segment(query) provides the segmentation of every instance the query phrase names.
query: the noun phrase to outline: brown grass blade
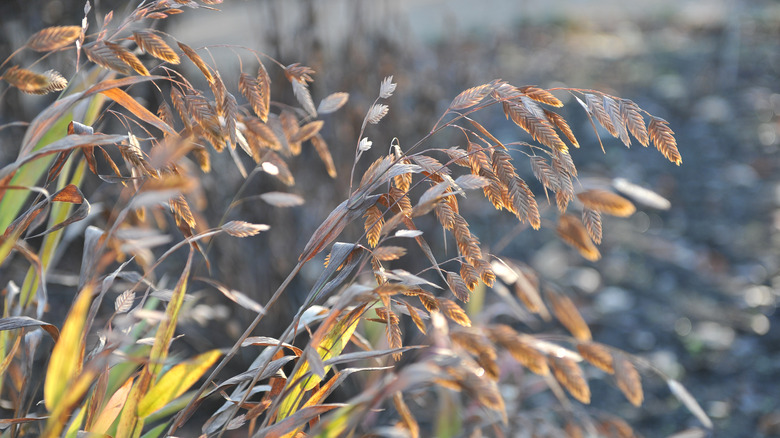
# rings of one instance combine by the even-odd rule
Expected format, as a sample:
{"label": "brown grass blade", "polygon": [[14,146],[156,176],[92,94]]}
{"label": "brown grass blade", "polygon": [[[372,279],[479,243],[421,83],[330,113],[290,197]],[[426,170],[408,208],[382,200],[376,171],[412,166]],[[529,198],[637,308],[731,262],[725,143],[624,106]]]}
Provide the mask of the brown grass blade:
{"label": "brown grass blade", "polygon": [[681,156],[677,148],[677,144],[674,136],[674,132],[670,129],[666,120],[656,117],[651,117],[651,120],[648,126],[649,135],[651,140],[659,151],[671,162],[679,166],[682,162]]}
{"label": "brown grass blade", "polygon": [[393,396],[394,405],[401,418],[401,424],[411,438],[419,438],[420,434],[420,429],[418,424],[411,412],[408,406],[403,400],[403,396],[401,392],[396,392]]}
{"label": "brown grass blade", "polygon": [[614,376],[618,387],[621,391],[632,404],[637,407],[641,405],[643,401],[643,393],[640,376],[634,365],[628,359],[620,357],[615,360],[614,366],[615,372]]}
{"label": "brown grass blade", "polygon": [[574,360],[566,356],[560,357],[550,355],[548,358],[548,363],[556,379],[577,400],[585,404],[590,404],[591,394],[588,385],[581,368]]}
{"label": "brown grass blade", "polygon": [[596,247],[591,240],[585,228],[582,224],[579,219],[569,214],[564,214],[560,216],[557,231],[562,240],[578,250],[582,256],[591,261],[595,261],[599,259],[601,255]]}
{"label": "brown grass blade", "polygon": [[577,197],[587,209],[594,210],[618,217],[627,217],[633,214],[636,210],[635,206],[628,200],[619,195],[605,190],[594,189],[578,193]]}
{"label": "brown grass blade", "polygon": [[26,43],[26,47],[38,52],[53,51],[67,46],[75,41],[79,37],[81,30],[81,26],[56,26],[43,29],[37,32],[30,37]]}
{"label": "brown grass blade", "polygon": [[547,299],[551,306],[555,316],[572,334],[578,341],[588,341],[592,339],[591,333],[589,328],[579,312],[576,306],[568,296],[558,293],[548,287],[545,291]]}
{"label": "brown grass blade", "polygon": [[615,371],[613,362],[613,357],[609,349],[601,344],[593,342],[579,342],[577,346],[578,351],[585,360],[596,367],[609,374],[614,374]]}
{"label": "brown grass blade", "polygon": [[183,52],[195,65],[202,73],[205,77],[209,83],[213,83],[215,79],[211,72],[209,68],[203,60],[197,53],[194,49],[180,42],[177,42],[178,46]]}
{"label": "brown grass blade", "polygon": [[111,88],[100,92],[116,102],[136,116],[145,122],[154,126],[164,132],[173,135],[177,135],[177,132],[144,106],[139,103],[125,92],[119,88]]}
{"label": "brown grass blade", "polygon": [[27,327],[40,327],[49,334],[56,343],[60,333],[58,328],[54,325],[25,316],[9,316],[11,317],[0,318],[0,331],[20,329]]}
{"label": "brown grass blade", "polygon": [[600,244],[602,240],[602,224],[600,212],[586,207],[582,212],[582,222],[591,238],[596,244]]}
{"label": "brown grass blade", "polygon": [[180,64],[180,58],[163,39],[151,31],[147,30],[142,30],[133,32],[133,38],[140,49],[148,53],[158,59],[174,64]]}

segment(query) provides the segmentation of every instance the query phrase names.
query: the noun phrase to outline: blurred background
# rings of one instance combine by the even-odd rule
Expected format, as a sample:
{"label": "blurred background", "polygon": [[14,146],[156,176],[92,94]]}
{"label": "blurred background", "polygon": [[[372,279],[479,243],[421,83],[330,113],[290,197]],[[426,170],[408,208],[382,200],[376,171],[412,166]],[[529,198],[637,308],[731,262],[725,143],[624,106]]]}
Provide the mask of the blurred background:
{"label": "blurred background", "polygon": [[[246,73],[257,69],[256,60],[248,52],[217,45],[245,46],[264,52],[286,65],[297,61],[316,69],[312,91],[315,102],[334,91],[350,92],[350,102],[339,112],[326,116],[324,132],[340,176],[331,181],[313,149],[307,148],[289,163],[297,184],[289,190],[306,198],[305,207],[278,209],[250,202],[230,213],[236,218],[271,224],[275,231],[254,240],[216,242],[211,258],[220,279],[262,302],[292,267],[312,231],[347,194],[348,178],[361,121],[385,76],[392,75],[398,84],[387,118],[367,131],[376,159],[397,136],[402,148],[424,137],[458,92],[500,77],[513,84],[595,89],[633,100],[644,109],[671,122],[684,162],[679,169],[656,152],[637,145],[631,151],[605,133],[603,153],[583,110],[572,100],[563,111],[583,147],[572,152],[583,186],[609,184],[613,178],[623,178],[656,191],[671,201],[671,208],[663,211],[642,207],[629,219],[605,218],[601,260],[590,264],[554,238],[552,227],[535,232],[518,228],[514,216],[494,212],[476,198],[463,203],[463,213],[482,242],[498,254],[530,264],[545,278],[575,291],[596,340],[641,356],[684,384],[714,420],[718,437],[780,437],[780,319],[775,311],[780,292],[780,160],[780,1],[652,0],[629,2],[614,0],[560,0],[545,2],[506,0],[374,0],[227,1],[215,12],[201,8],[164,21],[161,28],[192,47],[208,46],[227,86],[234,90],[240,63]],[[604,381],[593,379],[594,404],[624,417],[645,436],[664,436],[697,422],[673,399],[662,380],[647,376],[645,405],[635,409]],[[83,0],[6,0],[0,8],[0,57],[5,58],[35,31],[48,25],[81,23]],[[204,215],[211,224],[217,222],[241,180],[228,156],[215,160],[213,172],[204,177]],[[217,302],[205,321],[194,321],[189,329],[204,342],[220,345],[225,334],[235,338],[251,317]],[[46,100],[8,92],[3,97],[0,124],[31,118]],[[498,112],[481,121],[502,140],[530,140]],[[290,296],[289,309],[296,309],[320,270],[313,262],[300,280],[300,297]],[[16,156],[13,129],[0,131],[0,162]],[[100,0],[92,5],[99,15],[134,7],[136,2]],[[258,178],[249,186],[247,195],[285,188],[275,181]],[[436,145],[450,147],[463,140],[436,137]],[[276,99],[294,102],[291,91],[280,87]],[[279,70],[269,70],[277,85],[285,85]],[[518,166],[522,177],[533,180],[530,167]],[[73,61],[65,60],[63,75],[72,74]]]}

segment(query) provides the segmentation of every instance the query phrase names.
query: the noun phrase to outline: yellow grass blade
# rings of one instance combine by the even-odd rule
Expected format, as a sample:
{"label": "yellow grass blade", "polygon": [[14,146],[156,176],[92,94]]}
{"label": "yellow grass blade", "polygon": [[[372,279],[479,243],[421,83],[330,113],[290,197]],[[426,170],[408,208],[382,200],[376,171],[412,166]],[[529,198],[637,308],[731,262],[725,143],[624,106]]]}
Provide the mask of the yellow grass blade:
{"label": "yellow grass blade", "polygon": [[47,409],[53,411],[63,400],[67,392],[72,390],[70,386],[81,370],[84,351],[84,337],[83,330],[87,313],[91,302],[92,286],[88,284],[79,294],[63,326],[60,336],[53,349],[47,371],[44,386],[44,401]]}
{"label": "yellow grass blade", "polygon": [[[316,350],[322,362],[340,355],[352,336],[360,319],[364,306],[360,306],[333,324],[338,312],[331,314],[315,333],[310,345],[317,345]],[[310,390],[322,381],[324,374],[328,372],[330,366],[322,366],[323,376],[313,371],[305,353],[301,358],[292,376],[288,380],[287,395],[281,404],[279,409],[278,420],[282,420],[295,412],[303,401],[303,393]]]}
{"label": "yellow grass blade", "polygon": [[138,413],[139,417],[146,417],[164,406],[187,391],[216,361],[223,354],[218,350],[211,350],[185,362],[179,364],[173,367],[161,377],[159,381],[151,387],[139,403],[138,408]]}

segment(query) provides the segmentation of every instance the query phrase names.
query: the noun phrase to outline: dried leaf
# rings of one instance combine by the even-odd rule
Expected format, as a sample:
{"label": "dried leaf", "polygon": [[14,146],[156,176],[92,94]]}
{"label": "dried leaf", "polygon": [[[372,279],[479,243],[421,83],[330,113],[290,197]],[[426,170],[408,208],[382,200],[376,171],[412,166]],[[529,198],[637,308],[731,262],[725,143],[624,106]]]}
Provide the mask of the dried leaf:
{"label": "dried leaf", "polygon": [[316,121],[310,122],[303,126],[295,132],[295,134],[290,137],[289,141],[292,143],[298,143],[306,141],[312,139],[320,130],[325,122],[318,120]]}
{"label": "dried leaf", "polygon": [[560,183],[556,173],[543,156],[532,156],[530,159],[532,170],[535,176],[543,185],[547,189],[557,192],[560,188]]}
{"label": "dried leaf", "polygon": [[599,259],[601,255],[596,247],[591,240],[585,228],[578,218],[568,214],[560,215],[557,231],[561,239],[579,251],[582,256],[591,261],[595,261]]}
{"label": "dried leaf", "polygon": [[373,251],[373,255],[377,260],[384,261],[389,261],[398,259],[405,255],[407,251],[406,248],[401,247],[397,246],[385,246],[377,248]]}
{"label": "dried leaf", "polygon": [[672,394],[686,406],[686,407],[706,428],[711,429],[713,428],[713,424],[710,418],[706,414],[694,397],[686,390],[684,386],[674,379],[669,379],[667,383]]}
{"label": "dried leaf", "polygon": [[43,29],[37,32],[30,37],[25,46],[37,52],[53,51],[67,46],[79,38],[81,30],[81,26],[55,26]]}
{"label": "dried leaf", "polygon": [[494,342],[504,348],[522,365],[537,375],[549,375],[549,368],[545,355],[532,346],[522,337],[510,327],[505,325],[499,325],[491,328],[489,335]]}
{"label": "dried leaf", "polygon": [[615,371],[613,363],[613,357],[608,348],[599,343],[591,342],[582,342],[577,344],[578,351],[583,358],[590,363],[608,374],[614,374]]}
{"label": "dried leaf", "polygon": [[599,123],[614,137],[618,137],[619,133],[613,123],[611,118],[607,113],[600,98],[592,94],[586,94],[586,104],[589,113],[594,116]]}
{"label": "dried leaf", "polygon": [[214,82],[214,77],[211,72],[209,68],[195,50],[188,46],[180,42],[177,42],[178,46],[183,52],[195,65],[202,73],[210,84]]}
{"label": "dried leaf", "polygon": [[297,80],[293,80],[292,83],[293,92],[296,98],[306,112],[312,117],[317,117],[317,111],[314,105],[313,100],[310,93],[308,88],[305,83]]}
{"label": "dried leaf", "polygon": [[331,94],[322,100],[317,108],[317,113],[322,114],[329,114],[334,112],[341,108],[348,100],[349,96],[349,93],[343,92],[337,92]]}
{"label": "dried leaf", "polygon": [[55,91],[62,91],[67,85],[67,80],[54,70],[50,70],[40,74],[28,70],[13,66],[3,74],[2,79],[6,80],[8,83],[26,93],[40,95]]}
{"label": "dried leaf", "polygon": [[572,144],[576,148],[580,147],[578,142],[573,132],[568,124],[564,118],[558,114],[550,110],[544,109],[544,113],[548,120],[560,130]]}
{"label": "dried leaf", "polygon": [[648,126],[649,135],[651,140],[659,151],[670,161],[679,166],[682,162],[681,156],[678,150],[676,141],[674,137],[674,132],[670,129],[666,120],[656,117],[651,117],[651,120]]}
{"label": "dried leaf", "polygon": [[600,244],[602,240],[602,225],[600,212],[586,207],[582,212],[582,221],[590,237],[596,244]]}
{"label": "dried leaf", "polygon": [[554,314],[559,321],[568,329],[577,340],[582,341],[588,341],[592,339],[590,330],[571,299],[548,288],[545,290],[547,299],[551,306]]}
{"label": "dried leaf", "polygon": [[619,106],[620,116],[628,129],[635,138],[644,146],[648,146],[649,142],[649,137],[640,108],[632,101],[627,99],[621,99]]}
{"label": "dried leaf", "polygon": [[591,396],[590,390],[586,381],[583,373],[577,362],[570,358],[565,356],[559,357],[551,354],[548,358],[548,363],[555,377],[568,392],[577,400],[585,404],[589,404]]}
{"label": "dried leaf", "polygon": [[126,290],[121,294],[117,297],[114,304],[116,313],[120,314],[128,312],[132,306],[133,302],[135,298],[135,291],[131,290]]}
{"label": "dried leaf", "polygon": [[378,124],[381,119],[388,113],[389,109],[388,105],[380,104],[373,104],[367,113],[365,120],[369,123],[374,124]]}
{"label": "dried leaf", "polygon": [[473,106],[479,103],[496,88],[496,83],[490,82],[492,83],[481,85],[467,89],[460,93],[452,102],[448,108],[452,110],[462,110]]}
{"label": "dried leaf", "polygon": [[405,301],[402,301],[406,307],[409,315],[412,319],[415,324],[422,334],[426,334],[426,328],[422,318],[422,312]]}
{"label": "dried leaf", "polygon": [[164,40],[151,31],[145,30],[133,32],[133,38],[140,49],[150,54],[156,58],[173,64],[180,64],[180,57],[172,50]]}
{"label": "dried leaf", "polygon": [[533,114],[533,112],[520,103],[513,103],[503,102],[504,110],[505,114],[514,122],[532,136],[534,140],[538,141],[556,151],[566,152],[568,149],[556,132],[550,123],[546,118],[542,119]]}
{"label": "dried leaf", "polygon": [[640,376],[634,365],[627,358],[621,357],[615,361],[614,367],[615,371],[614,376],[618,387],[621,391],[632,404],[637,407],[641,405],[643,400],[643,393]]}
{"label": "dried leaf", "polygon": [[117,57],[139,74],[144,76],[148,76],[150,75],[147,69],[135,55],[127,49],[120,45],[105,40],[104,43],[108,48],[112,50]]}
{"label": "dried leaf", "polygon": [[116,71],[125,74],[130,74],[133,70],[123,61],[122,61],[112,49],[106,45],[104,41],[98,41],[98,42],[86,45],[84,49],[88,59],[104,68]]}
{"label": "dried leaf", "polygon": [[457,298],[464,303],[469,301],[470,295],[470,291],[464,280],[457,274],[452,272],[446,271],[446,280],[450,288],[450,289]]}
{"label": "dried leaf", "polygon": [[280,192],[275,191],[273,192],[267,192],[259,195],[261,199],[271,205],[278,207],[291,207],[301,205],[305,202],[301,196],[294,194],[290,193]]}
{"label": "dried leaf", "polygon": [[223,231],[234,237],[244,237],[253,236],[263,231],[267,231],[270,227],[264,224],[255,224],[243,221],[231,221],[224,224],[221,228]]}
{"label": "dried leaf", "polygon": [[337,173],[333,159],[327,144],[324,139],[319,133],[310,139],[312,145],[325,165],[328,175],[332,178],[337,178]]}
{"label": "dried leaf", "polygon": [[668,210],[671,206],[671,202],[655,192],[651,190],[630,182],[623,178],[615,178],[612,183],[613,187],[625,195],[634,199],[634,200],[647,206],[661,210]]}
{"label": "dried leaf", "polygon": [[375,206],[371,206],[366,211],[364,215],[365,219],[365,223],[364,228],[366,232],[366,237],[370,247],[374,248],[378,244],[384,222],[384,219],[381,211]]}
{"label": "dried leaf", "polygon": [[584,204],[586,208],[606,213],[614,216],[623,217],[627,217],[633,214],[637,210],[631,202],[619,195],[605,190],[594,189],[582,192],[577,194],[578,199]]}
{"label": "dried leaf", "polygon": [[263,93],[258,79],[242,72],[239,78],[239,90],[244,97],[248,100],[255,113],[263,122],[267,122],[269,110],[269,101]]}
{"label": "dried leaf", "polygon": [[621,116],[619,104],[611,97],[605,95],[603,98],[603,105],[606,112],[617,132],[616,137],[619,137],[624,144],[629,147],[631,143],[630,139],[624,118]]}
{"label": "dried leaf", "polygon": [[533,100],[539,102],[555,107],[562,107],[563,103],[551,93],[544,89],[539,88],[535,86],[527,86],[519,89],[524,95]]}
{"label": "dried leaf", "polygon": [[444,298],[437,298],[436,300],[439,310],[446,316],[458,324],[465,327],[471,327],[471,321],[465,312],[458,304],[451,300]]}
{"label": "dried leaf", "polygon": [[392,82],[393,76],[391,75],[384,78],[381,83],[380,88],[379,97],[385,99],[391,97],[396,88],[397,84]]}

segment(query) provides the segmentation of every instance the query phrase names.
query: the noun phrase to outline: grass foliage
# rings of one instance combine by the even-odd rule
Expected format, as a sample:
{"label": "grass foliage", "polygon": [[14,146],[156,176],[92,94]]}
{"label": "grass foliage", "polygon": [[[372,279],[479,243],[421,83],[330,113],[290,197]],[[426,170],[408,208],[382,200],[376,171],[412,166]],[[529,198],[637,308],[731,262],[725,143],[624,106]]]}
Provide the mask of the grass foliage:
{"label": "grass foliage", "polygon": [[[562,113],[566,94],[586,113],[597,135],[607,133],[625,143],[655,148],[674,165],[682,162],[670,125],[626,99],[593,90],[516,86],[499,79],[457,94],[427,135],[412,144],[374,145],[369,136],[392,109],[396,86],[391,75],[382,81],[359,129],[350,175],[338,174],[320,119],[348,104],[349,94],[335,91],[315,104],[310,88],[315,71],[299,63],[288,65],[248,48],[195,48],[155,28],[196,3],[147,0],[125,17],[87,13],[81,26],[57,26],[40,30],[2,64],[3,96],[17,92],[53,96],[16,141],[17,159],[0,167],[0,265],[11,274],[4,288],[0,340],[2,436],[72,436],[153,437],[201,431],[207,437],[236,429],[255,437],[412,436],[503,436],[516,429],[538,436],[634,436],[631,427],[617,416],[588,409],[592,396],[588,378],[610,379],[631,405],[643,404],[642,375],[660,375],[706,429],[711,422],[684,388],[642,359],[594,340],[574,295],[543,279],[521,261],[493,256],[461,213],[461,203],[481,201],[532,229],[549,228],[587,260],[599,260],[604,215],[627,217],[637,210],[631,200],[603,187],[582,187],[569,149],[581,146]],[[348,178],[349,193],[322,221],[300,253],[281,254],[293,267],[268,301],[261,302],[251,293],[236,290],[212,268],[208,277],[193,277],[194,264],[209,263],[210,244],[218,239],[247,239],[285,224],[258,224],[247,218],[230,220],[232,207],[244,200],[241,188],[220,221],[208,225],[201,199],[213,161],[228,162],[247,181],[262,174],[292,188],[296,181],[289,162],[311,147],[331,178]],[[256,317],[222,347],[190,355],[177,334],[195,281],[205,284]],[[48,276],[73,238],[63,239],[69,232],[84,244],[67,316],[55,325]],[[277,333],[259,333],[258,325],[292,294],[290,285],[306,264],[318,264],[319,277],[295,312]],[[14,64],[21,51],[68,54],[77,68],[70,74]],[[224,78],[210,56],[213,50],[247,51],[255,62],[242,64],[239,77]],[[517,141],[502,142],[475,118],[479,112],[502,116],[517,127]],[[259,196],[271,209],[305,205],[306,198],[292,192],[270,191]],[[522,407],[541,388],[550,392],[543,411]],[[439,229],[451,248],[443,255],[429,243]],[[635,187],[624,191],[640,201],[655,194]],[[486,299],[502,303],[503,313],[485,312]],[[537,181],[527,183],[516,169],[528,165]],[[101,210],[95,214],[94,196],[112,192],[110,206],[102,195]],[[463,146],[440,145],[444,130]],[[290,90],[293,103],[276,100]],[[360,238],[343,242],[347,229]],[[238,358],[252,358],[236,372]],[[422,261],[424,269],[406,270]],[[569,334],[554,331],[556,323]]]}

